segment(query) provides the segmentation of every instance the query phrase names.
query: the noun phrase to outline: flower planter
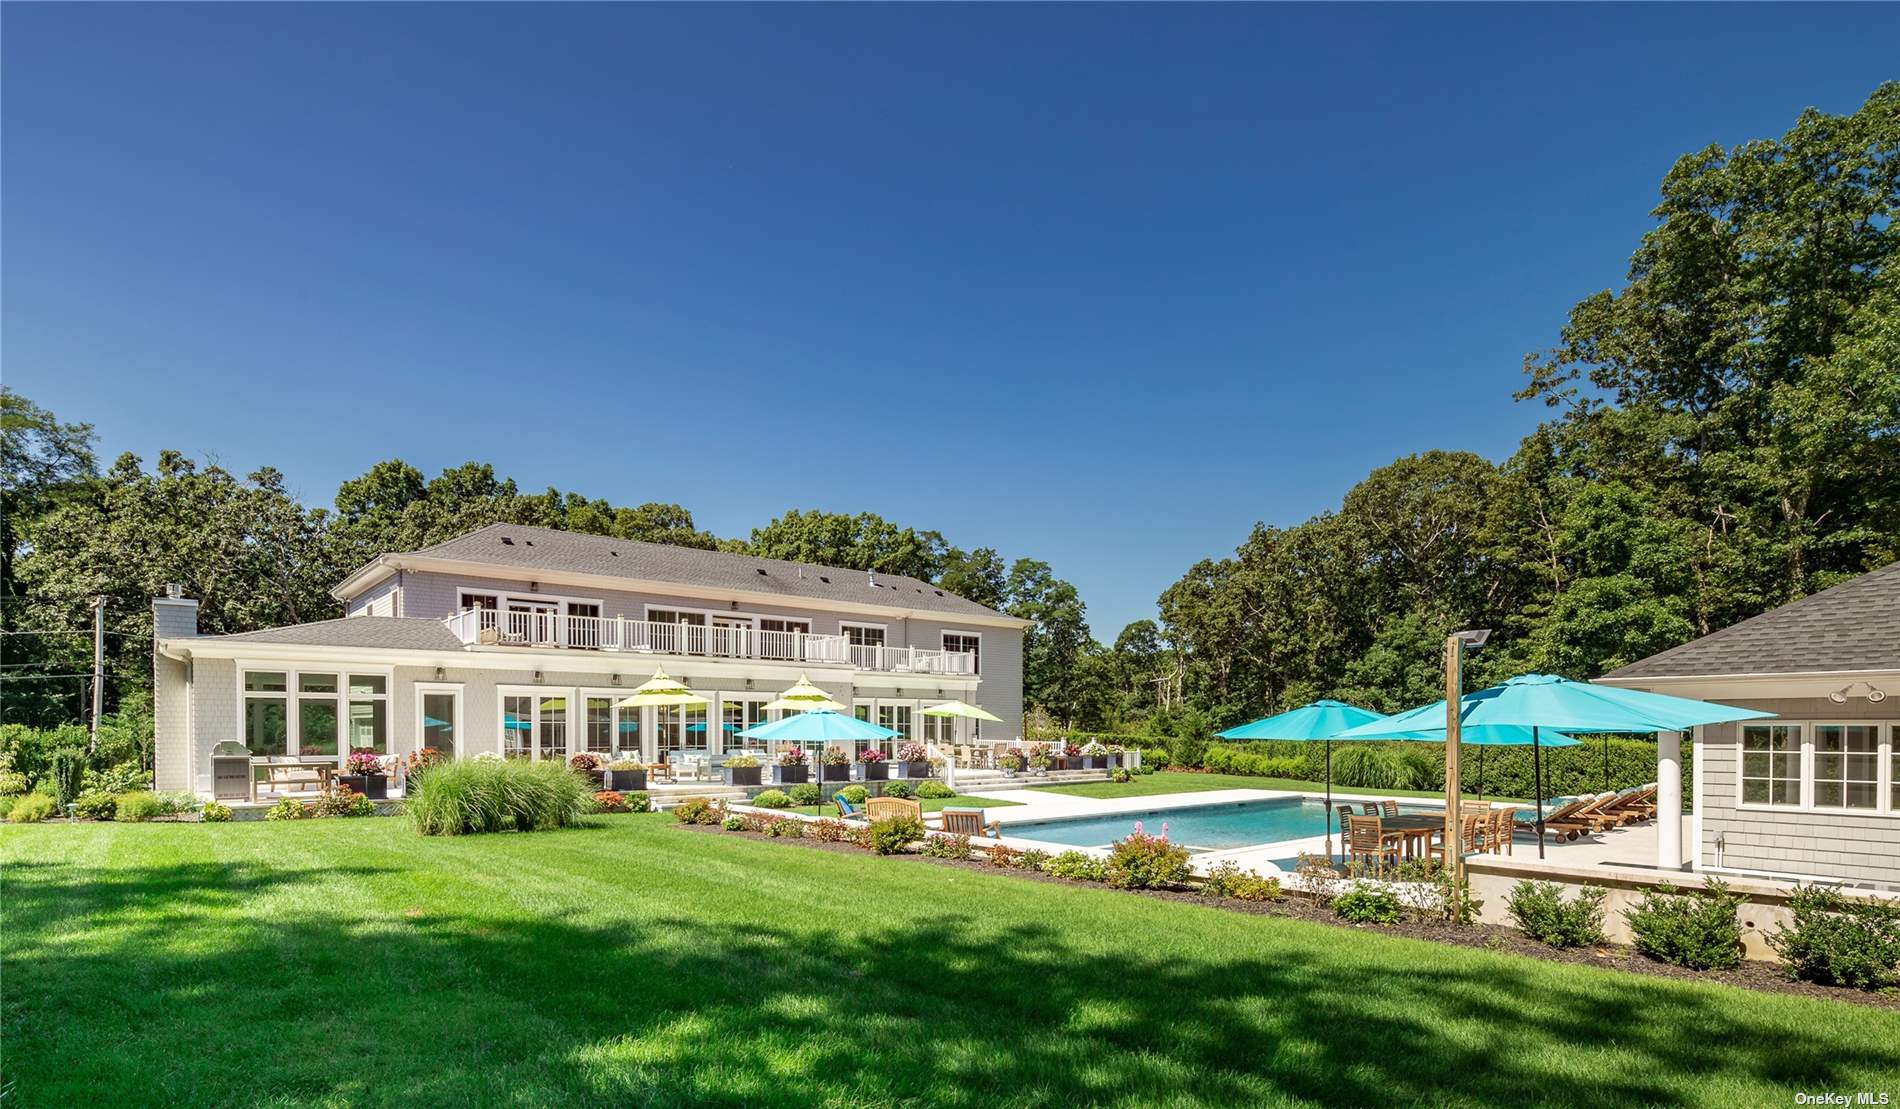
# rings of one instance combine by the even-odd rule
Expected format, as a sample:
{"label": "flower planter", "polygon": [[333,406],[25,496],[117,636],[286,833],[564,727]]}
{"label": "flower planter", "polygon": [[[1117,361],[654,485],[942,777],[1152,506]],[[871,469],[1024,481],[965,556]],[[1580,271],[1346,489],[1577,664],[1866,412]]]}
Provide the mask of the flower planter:
{"label": "flower planter", "polygon": [[597,791],[605,788],[606,771],[599,769],[582,769],[581,773],[592,783]]}
{"label": "flower planter", "polygon": [[642,791],[647,790],[647,771],[643,768],[638,769],[608,770],[609,788],[619,792]]}
{"label": "flower planter", "polygon": [[338,775],[338,782],[352,791],[360,794],[372,800],[386,800],[388,775]]}
{"label": "flower planter", "polygon": [[841,764],[825,764],[821,766],[822,782],[848,782],[850,778],[850,763]]}
{"label": "flower planter", "polygon": [[1057,770],[1078,770],[1083,768],[1084,762],[1083,758],[1079,756],[1061,756],[1055,760]]}
{"label": "flower planter", "polygon": [[1084,756],[1083,761],[1085,769],[1107,769],[1109,764],[1109,758],[1105,755],[1098,756]]}
{"label": "flower planter", "polygon": [[[758,786],[762,784],[762,767],[723,767],[727,784],[735,786]],[[778,768],[782,770],[794,769],[803,771],[804,767],[796,768]],[[780,781],[786,780],[781,777]]]}
{"label": "flower planter", "polygon": [[798,784],[810,782],[810,767],[805,765],[789,766],[780,765],[774,767],[774,784]]}
{"label": "flower planter", "polygon": [[890,776],[890,767],[888,763],[882,761],[862,763],[864,772],[863,776],[865,780],[870,781],[888,780]]}
{"label": "flower planter", "polygon": [[930,776],[929,761],[910,761],[902,764],[904,776],[910,778],[926,778]]}

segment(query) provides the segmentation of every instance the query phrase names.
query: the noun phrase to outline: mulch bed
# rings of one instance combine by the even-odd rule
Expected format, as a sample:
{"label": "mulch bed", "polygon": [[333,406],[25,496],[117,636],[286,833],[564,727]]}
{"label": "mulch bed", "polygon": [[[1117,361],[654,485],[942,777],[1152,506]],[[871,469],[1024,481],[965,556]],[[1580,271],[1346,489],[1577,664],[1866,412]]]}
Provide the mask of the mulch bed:
{"label": "mulch bed", "polygon": [[[1409,919],[1394,925],[1358,925],[1340,921],[1329,908],[1296,891],[1277,902],[1251,902],[1209,897],[1190,891],[1150,891],[1122,890],[1117,893],[1197,905],[1222,911],[1295,920],[1499,952],[1552,962],[1602,967],[1637,974],[1688,981],[1711,982],[1757,991],[1849,1002],[1877,1008],[1900,1010],[1900,991],[1874,992],[1825,986],[1789,978],[1778,964],[1750,960],[1733,970],[1698,971],[1652,960],[1626,945],[1611,944],[1575,949],[1551,948],[1511,928],[1492,924],[1458,925],[1443,920]],[[1108,889],[1098,883],[1073,881],[1047,874],[994,866],[975,860],[940,859],[914,854],[888,856],[893,863],[933,865],[988,873],[1028,881]],[[758,840],[836,853],[864,854],[866,850],[853,844],[801,838],[770,837],[762,833],[725,831],[717,825],[675,825],[679,830]]]}

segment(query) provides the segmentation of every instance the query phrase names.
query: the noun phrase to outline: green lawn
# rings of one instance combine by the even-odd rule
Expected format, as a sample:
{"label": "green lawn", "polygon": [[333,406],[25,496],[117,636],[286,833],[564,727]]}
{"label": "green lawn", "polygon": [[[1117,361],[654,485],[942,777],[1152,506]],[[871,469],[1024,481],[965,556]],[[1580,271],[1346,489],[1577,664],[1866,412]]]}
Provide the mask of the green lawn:
{"label": "green lawn", "polygon": [[[949,798],[917,799],[923,812],[928,813],[936,812],[946,807],[983,808],[1017,806],[1020,802],[981,797],[959,795]],[[836,806],[828,804],[817,806],[798,806],[783,811],[810,815],[836,815]]]}
{"label": "green lawn", "polygon": [[[1239,775],[1163,771],[1137,777],[1126,783],[1096,782],[1034,787],[1040,790],[1094,798],[1109,798],[1234,789],[1287,790],[1318,793],[1323,791],[1324,783],[1297,780]],[[1335,785],[1332,790],[1336,797],[1394,797],[1407,796],[1443,798],[1443,791],[1377,790]],[[1486,795],[1486,800],[1530,802],[1526,800]],[[1476,800],[1476,793],[1466,793],[1466,797]]]}
{"label": "green lawn", "polygon": [[0,834],[5,880],[1,1022],[10,1105],[503,1104],[520,1106],[698,1102],[857,1105],[1213,1104],[1788,1105],[1797,1091],[1900,1090],[1900,1013],[1577,967],[1073,886],[676,828],[662,815],[599,817],[591,827],[544,833],[422,840],[396,819],[267,824],[7,827]]}

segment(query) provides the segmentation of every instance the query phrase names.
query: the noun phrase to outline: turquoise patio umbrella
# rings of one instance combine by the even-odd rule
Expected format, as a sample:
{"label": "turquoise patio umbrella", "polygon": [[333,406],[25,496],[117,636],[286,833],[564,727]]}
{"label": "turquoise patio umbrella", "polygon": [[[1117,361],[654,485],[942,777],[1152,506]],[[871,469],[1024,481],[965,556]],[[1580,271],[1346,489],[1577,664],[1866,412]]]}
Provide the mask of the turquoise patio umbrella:
{"label": "turquoise patio umbrella", "polygon": [[772,742],[791,742],[803,745],[888,739],[899,736],[900,732],[830,710],[818,710],[798,713],[775,722],[757,725],[739,732],[745,737]]}
{"label": "turquoise patio umbrella", "polygon": [[[1462,696],[1459,711],[1460,728],[1496,725],[1530,728],[1538,781],[1537,820],[1540,859],[1544,849],[1544,817],[1539,728],[1594,732],[1636,732],[1683,731],[1697,726],[1771,717],[1773,713],[1640,691],[1573,681],[1556,675],[1528,674]],[[1446,729],[1446,703],[1441,701],[1349,729],[1349,739],[1405,738],[1418,734],[1443,734]]]}
{"label": "turquoise patio umbrella", "polygon": [[1383,714],[1334,700],[1322,699],[1292,710],[1241,725],[1216,733],[1218,738],[1233,740],[1321,741],[1325,743],[1326,836],[1329,859],[1332,854],[1333,832],[1333,808],[1330,786],[1330,742],[1352,727],[1384,720]]}

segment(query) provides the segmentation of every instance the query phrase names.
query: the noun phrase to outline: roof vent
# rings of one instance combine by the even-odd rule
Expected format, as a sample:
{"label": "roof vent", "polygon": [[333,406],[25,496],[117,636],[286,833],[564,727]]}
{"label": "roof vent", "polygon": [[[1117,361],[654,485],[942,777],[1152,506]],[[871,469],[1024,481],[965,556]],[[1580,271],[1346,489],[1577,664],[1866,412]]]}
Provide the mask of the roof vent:
{"label": "roof vent", "polygon": [[179,583],[166,583],[164,587],[165,596],[170,599],[179,599],[183,598],[182,587]]}
{"label": "roof vent", "polygon": [[879,586],[873,569],[867,572],[869,586],[875,588]]}
{"label": "roof vent", "polygon": [[820,575],[819,580],[824,583],[830,584],[830,580],[828,576]]}
{"label": "roof vent", "polygon": [[762,567],[756,568],[757,573],[762,576],[767,576],[768,573],[766,569]]}
{"label": "roof vent", "polygon": [[610,550],[610,556],[614,557],[618,557],[619,551]]}
{"label": "roof vent", "polygon": [[534,545],[532,539],[524,540],[526,545],[530,546]]}
{"label": "roof vent", "polygon": [[513,538],[506,536],[500,537],[500,542],[505,545],[513,545]]}
{"label": "roof vent", "polygon": [[944,590],[938,589],[934,590],[935,594],[939,596],[944,596]]}

